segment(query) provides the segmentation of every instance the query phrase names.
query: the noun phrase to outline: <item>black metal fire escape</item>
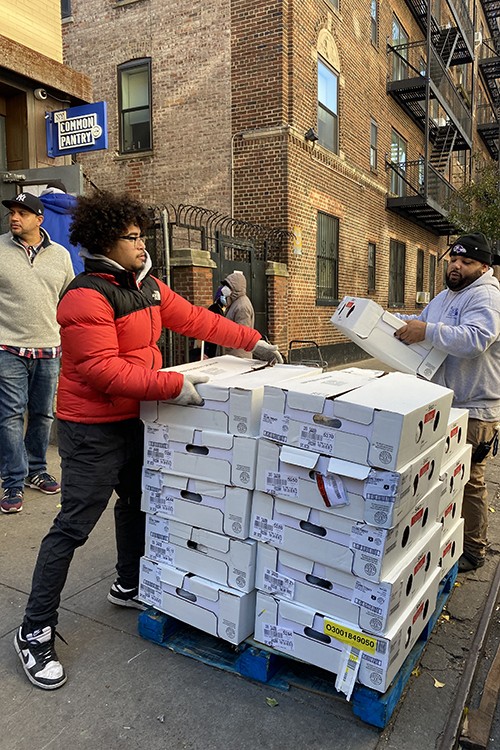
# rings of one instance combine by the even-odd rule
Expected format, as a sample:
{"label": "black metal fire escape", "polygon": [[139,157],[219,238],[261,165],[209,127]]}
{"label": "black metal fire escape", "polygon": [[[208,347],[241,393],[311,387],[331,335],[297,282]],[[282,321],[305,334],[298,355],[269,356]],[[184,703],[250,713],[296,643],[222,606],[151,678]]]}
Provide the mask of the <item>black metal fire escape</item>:
{"label": "black metal fire escape", "polygon": [[472,20],[464,0],[448,0],[449,16],[452,20],[443,29],[433,16],[426,0],[406,0],[425,37],[422,41],[396,46],[388,45],[390,70],[387,90],[424,133],[425,153],[416,160],[400,163],[387,159],[386,165],[392,179],[386,207],[438,234],[449,234],[455,229],[448,219],[448,211],[455,191],[447,177],[452,152],[467,150],[472,147],[472,114],[470,102],[461,94],[450,73],[450,67],[472,63],[474,52],[474,37]]}
{"label": "black metal fire escape", "polygon": [[479,48],[479,71],[489,95],[490,100],[479,105],[477,111],[477,123],[478,131],[493,159],[499,160],[500,121],[500,90],[499,86],[500,76],[500,29],[498,24],[500,17],[500,0],[480,0],[485,14],[491,34],[490,38],[483,40]]}

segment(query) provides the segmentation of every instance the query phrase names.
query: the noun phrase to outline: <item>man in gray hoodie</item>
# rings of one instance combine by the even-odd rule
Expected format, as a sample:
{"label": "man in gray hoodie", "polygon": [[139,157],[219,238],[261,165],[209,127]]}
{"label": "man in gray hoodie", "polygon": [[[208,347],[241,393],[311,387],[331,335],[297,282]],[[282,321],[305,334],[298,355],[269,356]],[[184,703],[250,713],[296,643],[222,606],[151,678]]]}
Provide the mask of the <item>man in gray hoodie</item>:
{"label": "man in gray hoodie", "polygon": [[453,406],[469,409],[468,442],[472,443],[473,455],[470,480],[465,488],[462,514],[465,520],[464,551],[459,561],[459,571],[464,572],[476,569],[484,564],[487,542],[488,503],[484,473],[486,456],[481,457],[477,446],[493,441],[500,415],[500,286],[492,271],[493,255],[485,236],[479,232],[460,236],[449,250],[450,258],[446,274],[447,288],[438,294],[418,316],[399,316],[407,323],[394,334],[407,345],[425,340],[449,354],[434,376],[433,381],[454,390]]}

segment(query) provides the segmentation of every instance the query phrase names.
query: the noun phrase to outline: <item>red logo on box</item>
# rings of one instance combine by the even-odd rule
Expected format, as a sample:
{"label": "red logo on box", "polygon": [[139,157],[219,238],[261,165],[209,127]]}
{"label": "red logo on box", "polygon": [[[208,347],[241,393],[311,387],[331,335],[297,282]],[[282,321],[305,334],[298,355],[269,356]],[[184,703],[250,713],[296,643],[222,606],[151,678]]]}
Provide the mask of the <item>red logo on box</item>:
{"label": "red logo on box", "polygon": [[423,474],[424,474],[429,470],[430,462],[428,461],[420,470],[419,475],[421,478]]}
{"label": "red logo on box", "polygon": [[436,413],[436,409],[431,409],[424,417],[424,423],[427,423],[435,418]]}
{"label": "red logo on box", "polygon": [[423,515],[423,508],[422,508],[412,517],[411,522],[411,526],[415,525],[418,521],[419,522]]}

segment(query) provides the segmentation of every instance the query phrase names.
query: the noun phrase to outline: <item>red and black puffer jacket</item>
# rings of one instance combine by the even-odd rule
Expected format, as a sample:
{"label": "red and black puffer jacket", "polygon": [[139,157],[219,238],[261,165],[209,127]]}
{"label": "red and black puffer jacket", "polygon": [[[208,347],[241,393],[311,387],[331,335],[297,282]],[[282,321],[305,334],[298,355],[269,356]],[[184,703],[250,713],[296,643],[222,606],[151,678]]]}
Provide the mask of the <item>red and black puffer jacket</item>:
{"label": "red and black puffer jacket", "polygon": [[177,397],[182,387],[183,377],[180,373],[161,372],[162,360],[157,344],[163,327],[190,337],[216,342],[222,346],[251,350],[261,337],[257,330],[238,325],[201,307],[194,306],[155,277],[148,275],[139,284],[134,273],[113,268],[99,259],[86,260],[86,270],[69,284],[58,305],[57,319],[61,329],[62,365],[57,398],[57,417],[64,420],[87,423],[113,422],[138,417],[140,400],[162,400]]}

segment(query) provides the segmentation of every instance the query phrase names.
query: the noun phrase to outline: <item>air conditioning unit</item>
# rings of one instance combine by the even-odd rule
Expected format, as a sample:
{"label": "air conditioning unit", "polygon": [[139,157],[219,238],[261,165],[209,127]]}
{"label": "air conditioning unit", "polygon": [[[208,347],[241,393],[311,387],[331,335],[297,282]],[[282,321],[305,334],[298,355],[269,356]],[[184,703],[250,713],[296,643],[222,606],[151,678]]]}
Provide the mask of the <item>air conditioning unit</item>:
{"label": "air conditioning unit", "polygon": [[419,291],[420,292],[416,292],[416,304],[425,304],[429,303],[430,299],[430,294],[429,292]]}
{"label": "air conditioning unit", "polygon": [[483,41],[483,39],[481,31],[476,31],[474,35],[474,44],[477,45],[481,45]]}

